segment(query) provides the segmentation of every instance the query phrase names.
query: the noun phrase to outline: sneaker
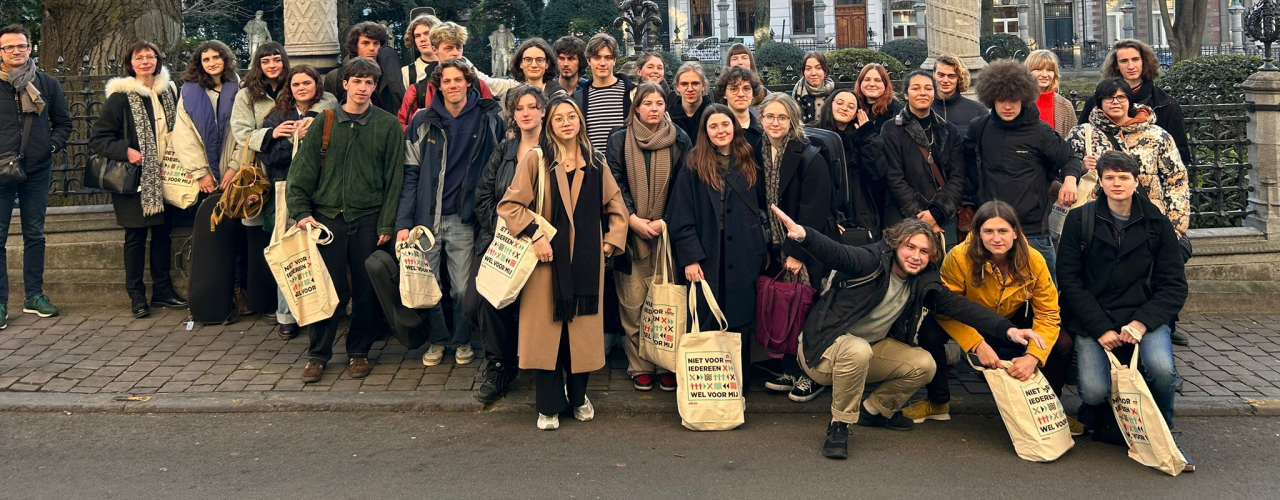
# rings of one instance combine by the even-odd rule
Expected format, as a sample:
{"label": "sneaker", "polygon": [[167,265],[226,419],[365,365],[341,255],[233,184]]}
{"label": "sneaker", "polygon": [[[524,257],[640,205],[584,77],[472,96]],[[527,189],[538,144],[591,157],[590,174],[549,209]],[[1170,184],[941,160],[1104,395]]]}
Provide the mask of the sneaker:
{"label": "sneaker", "polygon": [[861,426],[874,427],[881,427],[892,430],[899,431],[909,431],[913,429],[914,425],[913,421],[907,417],[903,416],[902,412],[897,412],[891,417],[886,417],[883,415],[873,415],[868,412],[865,405],[860,405],[860,415],[857,424]]}
{"label": "sneaker", "polygon": [[823,444],[822,453],[824,457],[835,459],[844,459],[848,458],[848,424],[843,422],[831,422],[826,432],[826,438]]}
{"label": "sneaker", "polygon": [[659,376],[659,386],[662,391],[669,392],[674,392],[677,388],[677,381],[676,376],[672,373],[664,373]]}
{"label": "sneaker", "polygon": [[826,386],[817,383],[805,375],[801,375],[795,379],[794,387],[787,396],[790,400],[801,403],[811,401],[826,389]]}
{"label": "sneaker", "polygon": [[366,358],[351,358],[349,364],[349,372],[352,378],[357,379],[361,379],[366,377],[369,375],[371,368],[371,362]]}
{"label": "sneaker", "polygon": [[489,362],[484,372],[484,381],[475,396],[476,400],[486,405],[491,404],[501,399],[508,392],[517,372],[500,361],[495,360]]}
{"label": "sneaker", "polygon": [[547,415],[539,414],[537,422],[537,428],[546,431],[559,429],[559,415]]}
{"label": "sneaker", "polygon": [[780,392],[791,392],[794,388],[795,379],[792,375],[782,374],[774,379],[766,382],[765,387],[770,390]]}
{"label": "sneaker", "polygon": [[1080,422],[1074,418],[1070,416],[1067,417],[1068,425],[1071,436],[1082,436],[1085,432],[1085,426]]}
{"label": "sneaker", "polygon": [[653,375],[649,374],[638,374],[632,378],[634,389],[638,391],[650,391],[653,387]]}
{"label": "sneaker", "polygon": [[302,381],[305,383],[310,383],[317,382],[321,379],[325,368],[324,364],[316,361],[309,361],[304,369],[302,376]]}
{"label": "sneaker", "polygon": [[23,312],[36,314],[42,318],[46,318],[58,315],[59,311],[49,300],[45,294],[38,294],[28,298],[24,301]]}
{"label": "sneaker", "polygon": [[8,316],[7,304],[3,305],[0,305],[0,330],[7,328],[7,314]]}
{"label": "sneaker", "polygon": [[950,420],[949,409],[949,403],[935,404],[925,398],[917,401],[904,408],[901,412],[903,416],[910,419],[915,423],[922,423],[927,420],[932,420],[945,421]]}
{"label": "sneaker", "polygon": [[443,359],[445,350],[443,345],[437,344],[432,344],[421,358],[424,365],[430,367],[439,365]]}
{"label": "sneaker", "polygon": [[1185,346],[1189,345],[1189,339],[1188,335],[1184,332],[1180,330],[1176,329],[1171,329],[1170,336],[1172,344],[1181,346]]}
{"label": "sneaker", "polygon": [[457,347],[455,353],[455,365],[468,365],[474,358],[474,351],[469,344],[464,344]]}
{"label": "sneaker", "polygon": [[594,419],[594,409],[589,399],[584,395],[584,405],[574,408],[573,412],[575,420],[576,419],[585,423]]}

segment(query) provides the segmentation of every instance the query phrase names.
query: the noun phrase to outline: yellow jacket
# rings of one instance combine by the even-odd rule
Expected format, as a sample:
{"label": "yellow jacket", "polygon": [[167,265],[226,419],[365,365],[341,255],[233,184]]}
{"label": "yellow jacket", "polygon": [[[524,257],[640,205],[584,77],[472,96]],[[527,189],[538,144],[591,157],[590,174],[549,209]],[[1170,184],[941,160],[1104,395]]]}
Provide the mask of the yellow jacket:
{"label": "yellow jacket", "polygon": [[[1012,283],[1012,278],[1004,276],[990,263],[986,263],[985,278],[980,288],[972,283],[972,265],[967,254],[970,243],[981,244],[972,234],[969,239],[955,246],[945,257],[940,272],[942,280],[950,290],[1007,318],[1011,318],[1020,312],[1029,302],[1034,314],[1032,329],[1044,339],[1047,348],[1041,349],[1032,343],[1026,352],[1036,357],[1043,366],[1051,349],[1059,334],[1061,321],[1057,290],[1053,283],[1044,257],[1033,248],[1029,247],[1033,280],[1028,283]],[[981,334],[974,329],[960,322],[941,315],[935,315],[940,325],[966,352],[972,352],[983,340]]]}

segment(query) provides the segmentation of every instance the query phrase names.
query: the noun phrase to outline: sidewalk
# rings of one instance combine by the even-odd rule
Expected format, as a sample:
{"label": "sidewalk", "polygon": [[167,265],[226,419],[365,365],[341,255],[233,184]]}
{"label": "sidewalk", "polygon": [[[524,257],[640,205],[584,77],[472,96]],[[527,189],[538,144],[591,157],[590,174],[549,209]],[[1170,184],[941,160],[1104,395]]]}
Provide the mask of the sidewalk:
{"label": "sidewalk", "polygon": [[[470,392],[482,383],[481,359],[464,366],[454,366],[450,355],[442,365],[427,368],[420,363],[422,349],[408,350],[394,341],[376,343],[370,356],[375,362],[370,375],[362,380],[349,378],[341,339],[334,359],[320,382],[304,385],[300,380],[307,348],[306,335],[287,341],[261,320],[186,329],[186,311],[155,310],[150,318],[134,319],[126,310],[68,307],[59,318],[40,319],[30,314],[13,313],[6,330],[0,330],[0,410],[159,411],[282,411],[403,410],[480,411]],[[1191,347],[1175,347],[1176,363],[1186,383],[1177,403],[1179,415],[1280,415],[1280,314],[1252,315],[1186,315],[1178,326],[1192,336]],[[674,412],[675,393],[633,391],[620,352],[613,352],[608,367],[592,374],[588,389],[599,410],[609,412]],[[952,382],[954,413],[996,413],[986,385],[970,368],[957,366]],[[763,377],[754,374],[748,401],[748,412],[827,412],[829,393],[808,404],[797,404],[762,389]],[[532,377],[522,372],[514,391],[490,411],[532,411]],[[1071,386],[1064,398],[1069,408],[1079,403]]]}

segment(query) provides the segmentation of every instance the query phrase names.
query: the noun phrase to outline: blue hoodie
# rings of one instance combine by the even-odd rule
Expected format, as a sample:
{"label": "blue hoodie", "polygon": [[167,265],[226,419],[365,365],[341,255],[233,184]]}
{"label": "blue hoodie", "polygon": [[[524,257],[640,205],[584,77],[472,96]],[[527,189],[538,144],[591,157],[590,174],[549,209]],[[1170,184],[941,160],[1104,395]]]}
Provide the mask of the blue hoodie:
{"label": "blue hoodie", "polygon": [[479,91],[470,88],[467,93],[466,103],[457,117],[445,109],[443,93],[439,90],[430,107],[439,114],[449,145],[446,152],[443,197],[441,208],[441,215],[456,215],[459,211],[458,199],[462,191],[470,163],[467,158],[472,142],[477,139],[482,115],[477,106],[481,98]]}

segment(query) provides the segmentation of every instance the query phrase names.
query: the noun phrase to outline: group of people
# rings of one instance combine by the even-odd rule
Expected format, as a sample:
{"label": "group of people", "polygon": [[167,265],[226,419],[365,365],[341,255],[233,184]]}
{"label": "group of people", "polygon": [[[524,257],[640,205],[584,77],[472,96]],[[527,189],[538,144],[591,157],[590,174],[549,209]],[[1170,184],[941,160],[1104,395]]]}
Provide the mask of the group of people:
{"label": "group of people", "polygon": [[[1153,49],[1136,39],[1116,42],[1082,115],[1058,93],[1059,63],[1049,50],[991,63],[973,83],[963,61],[949,54],[893,83],[883,65],[866,64],[850,88],[838,86],[822,53],[804,54],[802,78],[790,93],[766,91],[748,47],[732,46],[713,87],[700,62],[684,63],[668,82],[662,57],[644,53],[631,74],[615,72],[621,49],[610,35],[524,40],[516,49],[505,79],[479,73],[461,52],[469,37],[465,27],[424,14],[412,20],[403,38],[420,56],[401,68],[384,26],[363,22],[347,30],[345,62],[324,76],[308,65],[292,66],[281,44],[259,45],[242,80],[227,46],[214,40],[199,46],[178,83],[170,80],[161,50],[145,40],[129,47],[89,141],[94,153],[143,167],[140,193],[112,196],[119,224],[126,228],[126,288],[138,317],[156,306],[186,306],[168,278],[172,214],[156,192],[160,154],[171,148],[209,194],[226,186],[240,168],[243,147],[272,181],[286,181],[289,223],[325,225],[335,238],[319,249],[343,304],[351,302],[346,348],[352,378],[370,373],[369,349],[385,328],[363,261],[424,225],[436,235],[427,262],[448,284],[452,307],[433,308],[423,364],[470,363],[477,339],[487,360],[478,399],[489,404],[504,396],[521,368],[535,372],[539,429],[556,429],[563,413],[586,422],[595,412],[586,394],[588,375],[606,365],[606,333],[621,334],[634,389],[675,391],[678,379],[641,355],[641,305],[668,251],[681,282],[708,282],[731,331],[750,333],[757,316],[756,278],[780,274],[819,291],[794,355],[752,366],[770,374],[764,385],[802,403],[832,389],[832,414],[821,453],[832,458],[848,457],[849,424],[907,430],[925,420],[949,420],[946,344],[951,339],[983,365],[1025,381],[1041,370],[1059,395],[1076,354],[1082,404],[1072,434],[1106,426],[1109,379],[1105,351],[1137,351],[1157,403],[1171,426],[1177,373],[1173,360],[1177,315],[1188,292],[1182,265],[1190,255],[1186,136],[1178,104],[1152,83],[1159,68]],[[29,182],[47,182],[48,154],[64,146],[68,121],[57,82],[18,60],[30,47],[13,27],[0,30],[4,61],[0,114],[36,109],[42,120],[28,149]],[[515,305],[499,309],[478,295],[475,284],[483,253],[500,230],[529,239],[539,262]],[[340,314],[306,327],[310,344],[303,382],[318,382],[331,359]],[[2,188],[0,202],[20,198],[29,267],[43,241],[29,208],[48,189]],[[249,219],[237,255],[237,290],[242,289],[250,253],[261,252],[266,232]],[[280,334],[291,339],[299,331],[282,298],[275,312]],[[39,312],[47,303],[36,279],[27,278],[27,304]],[[149,302],[142,278],[149,231],[152,286]],[[1054,229],[1050,212],[1076,205],[1087,200]],[[700,311],[704,331],[721,329],[708,311]],[[18,134],[0,132],[4,147]],[[867,382],[880,385],[864,400]],[[928,397],[908,401],[923,386]],[[977,101],[962,96],[973,84]]]}

